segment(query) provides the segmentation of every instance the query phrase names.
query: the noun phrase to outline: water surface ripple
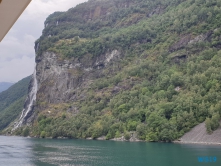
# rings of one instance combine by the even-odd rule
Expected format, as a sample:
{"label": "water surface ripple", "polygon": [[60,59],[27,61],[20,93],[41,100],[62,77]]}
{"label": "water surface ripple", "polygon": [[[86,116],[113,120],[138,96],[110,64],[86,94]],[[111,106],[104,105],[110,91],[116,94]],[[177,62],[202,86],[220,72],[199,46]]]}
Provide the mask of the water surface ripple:
{"label": "water surface ripple", "polygon": [[[168,143],[156,143],[134,142],[97,141],[93,140],[62,140],[40,139],[17,137],[12,137],[0,136],[0,166],[203,166],[201,165],[208,166],[221,166],[221,146],[213,145],[176,144]],[[217,158],[216,162],[205,162],[203,163],[198,161],[198,157],[215,157]]]}

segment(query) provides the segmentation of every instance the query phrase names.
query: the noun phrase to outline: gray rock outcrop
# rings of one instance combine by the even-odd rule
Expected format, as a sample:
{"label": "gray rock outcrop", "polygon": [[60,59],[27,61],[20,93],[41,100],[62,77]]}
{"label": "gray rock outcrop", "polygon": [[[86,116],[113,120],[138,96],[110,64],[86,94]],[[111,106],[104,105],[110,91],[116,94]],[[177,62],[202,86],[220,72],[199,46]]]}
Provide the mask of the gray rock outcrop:
{"label": "gray rock outcrop", "polygon": [[179,142],[182,143],[193,143],[210,144],[220,144],[221,146],[221,128],[219,128],[211,134],[208,134],[206,130],[205,123],[201,123],[193,128],[193,129],[188,132],[183,136],[181,138]]}

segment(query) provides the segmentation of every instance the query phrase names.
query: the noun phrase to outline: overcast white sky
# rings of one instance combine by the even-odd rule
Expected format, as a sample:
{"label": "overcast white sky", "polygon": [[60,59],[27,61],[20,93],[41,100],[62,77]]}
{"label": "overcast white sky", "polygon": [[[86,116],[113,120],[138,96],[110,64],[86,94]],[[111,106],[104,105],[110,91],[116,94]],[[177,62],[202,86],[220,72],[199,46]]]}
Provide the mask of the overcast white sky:
{"label": "overcast white sky", "polygon": [[34,70],[34,58],[35,60],[34,44],[35,40],[39,38],[44,26],[44,22],[48,15],[56,11],[65,11],[72,7],[77,6],[75,5],[88,1],[86,0],[32,0],[32,1],[21,16],[17,21],[9,32],[0,44],[0,82],[16,82],[27,76],[32,74]]}

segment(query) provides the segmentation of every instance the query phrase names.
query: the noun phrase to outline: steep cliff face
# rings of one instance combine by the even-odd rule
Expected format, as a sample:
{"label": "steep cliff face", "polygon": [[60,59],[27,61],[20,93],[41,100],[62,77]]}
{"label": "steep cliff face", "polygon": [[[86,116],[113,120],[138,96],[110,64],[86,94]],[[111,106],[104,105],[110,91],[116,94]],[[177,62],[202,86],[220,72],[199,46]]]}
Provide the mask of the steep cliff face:
{"label": "steep cliff face", "polygon": [[54,53],[50,52],[46,52],[42,55],[40,59],[37,60],[37,64],[36,68],[38,72],[37,73],[37,78],[39,87],[37,97],[39,106],[41,106],[41,102],[45,103],[59,103],[72,101],[79,100],[84,100],[85,96],[84,91],[88,91],[90,85],[94,80],[104,76],[105,75],[104,70],[105,69],[111,70],[114,63],[124,56],[117,50],[112,51],[108,52],[97,57],[86,56],[79,58],[73,58],[65,60],[60,60],[58,55]]}
{"label": "steep cliff face", "polygon": [[[25,102],[23,111],[18,121],[16,122],[13,130],[24,125],[31,125],[35,120],[38,115],[38,113],[45,110],[54,104],[69,103],[71,102],[85,100],[86,94],[90,88],[91,83],[96,79],[103,77],[105,74],[105,69],[109,70],[108,73],[115,71],[112,68],[114,63],[116,65],[120,58],[124,56],[117,50],[113,50],[99,56],[95,58],[86,56],[88,57],[74,58],[65,60],[59,59],[59,56],[52,52],[45,52],[41,57],[37,59],[36,68],[30,83],[29,88],[29,94]],[[76,108],[72,110],[75,112]],[[38,109],[38,112],[34,111]]]}

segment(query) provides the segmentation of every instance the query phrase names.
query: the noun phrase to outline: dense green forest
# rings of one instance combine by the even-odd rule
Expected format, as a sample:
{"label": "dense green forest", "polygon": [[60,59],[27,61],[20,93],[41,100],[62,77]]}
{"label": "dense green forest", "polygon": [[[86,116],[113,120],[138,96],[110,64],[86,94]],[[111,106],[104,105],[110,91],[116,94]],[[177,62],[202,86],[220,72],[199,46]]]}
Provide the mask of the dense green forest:
{"label": "dense green forest", "polygon": [[32,76],[30,76],[21,80],[13,85],[7,90],[0,93],[0,131],[4,129],[6,127],[12,122],[16,119],[21,112],[23,108],[26,97],[28,92],[28,88],[31,77]]}
{"label": "dense green forest", "polygon": [[[39,113],[37,119],[33,125],[31,135],[56,138],[62,136],[72,138],[81,138],[106,136],[106,140],[124,135],[129,140],[131,132],[137,132],[139,139],[150,141],[169,141],[177,139],[197,124],[206,121],[206,126],[209,133],[218,128],[221,114],[221,88],[220,84],[221,76],[221,39],[221,0],[109,0],[90,0],[65,12],[57,12],[49,16],[45,22],[45,28],[40,39],[36,41],[37,61],[44,51],[54,52],[62,59],[87,56],[95,57],[104,53],[108,50],[119,50],[124,56],[116,65],[117,70],[109,71],[103,76],[94,81],[84,101],[76,101],[52,106],[58,112],[55,116],[50,116],[44,112]],[[74,104],[80,110],[78,114],[74,115],[66,110]],[[17,134],[27,134],[29,128],[18,130]]]}

